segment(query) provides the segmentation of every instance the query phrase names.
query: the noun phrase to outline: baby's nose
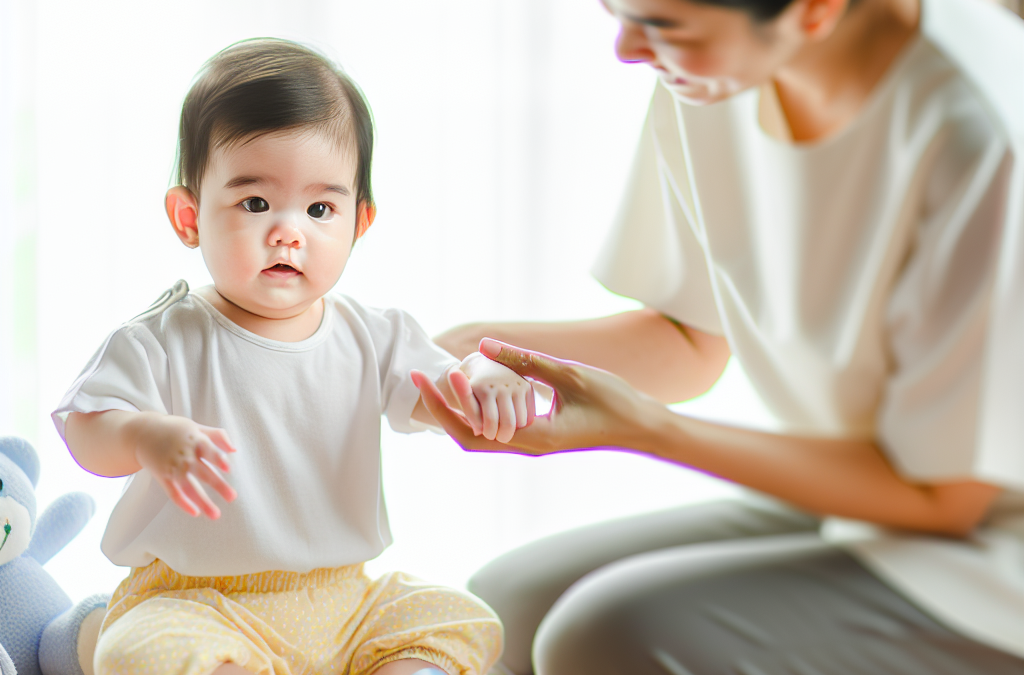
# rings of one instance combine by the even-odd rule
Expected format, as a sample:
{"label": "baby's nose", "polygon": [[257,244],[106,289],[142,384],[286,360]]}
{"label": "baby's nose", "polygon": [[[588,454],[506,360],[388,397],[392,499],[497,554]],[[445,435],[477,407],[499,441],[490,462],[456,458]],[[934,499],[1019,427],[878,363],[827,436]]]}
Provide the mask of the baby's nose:
{"label": "baby's nose", "polygon": [[305,239],[303,233],[293,222],[286,221],[277,224],[271,231],[268,240],[269,246],[283,246],[293,248],[302,248],[305,244]]}

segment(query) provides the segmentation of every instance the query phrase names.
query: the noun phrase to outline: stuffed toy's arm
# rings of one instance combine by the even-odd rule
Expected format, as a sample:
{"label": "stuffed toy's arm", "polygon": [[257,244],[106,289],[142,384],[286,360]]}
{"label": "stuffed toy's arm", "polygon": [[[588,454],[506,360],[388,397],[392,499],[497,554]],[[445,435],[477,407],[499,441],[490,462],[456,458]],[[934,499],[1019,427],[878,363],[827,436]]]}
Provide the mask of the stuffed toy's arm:
{"label": "stuffed toy's arm", "polygon": [[42,513],[37,522],[35,531],[26,553],[42,565],[48,561],[82,530],[95,512],[95,503],[89,495],[79,492],[64,494],[56,500]]}

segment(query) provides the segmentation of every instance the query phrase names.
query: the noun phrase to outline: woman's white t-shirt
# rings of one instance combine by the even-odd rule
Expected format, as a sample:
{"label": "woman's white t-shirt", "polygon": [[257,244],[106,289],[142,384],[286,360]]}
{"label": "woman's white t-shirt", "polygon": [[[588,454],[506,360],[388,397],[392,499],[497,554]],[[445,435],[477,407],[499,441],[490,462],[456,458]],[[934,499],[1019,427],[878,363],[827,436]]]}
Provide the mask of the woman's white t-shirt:
{"label": "woman's white t-shirt", "polygon": [[[662,86],[656,90],[622,209],[594,271],[607,287],[704,331],[726,336],[733,352],[786,433],[876,440],[900,476],[920,483],[978,480],[1006,488],[985,525],[967,542],[828,522],[824,534],[845,544],[878,573],[944,622],[975,638],[1024,656],[1024,436],[998,431],[984,407],[992,369],[1001,367],[990,354],[1000,261],[1017,195],[1024,194],[1014,139],[968,73],[947,55],[950,2],[973,18],[955,27],[982,40],[1000,40],[989,24],[1006,20],[969,0],[929,0],[923,4],[922,34],[906,47],[855,121],[840,133],[820,142],[799,145],[769,137],[758,123],[758,91],[749,91],[708,107],[692,107],[678,101]],[[1013,25],[1010,35],[1024,44],[1024,31]],[[1024,400],[1017,399],[1017,417],[1024,417]]]}
{"label": "woman's white t-shirt", "polygon": [[414,367],[435,380],[458,361],[435,344],[406,312],[366,308],[344,295],[325,295],[323,320],[314,335],[300,342],[278,342],[253,334],[229,320],[180,281],[152,309],[113,331],[70,389],[52,417],[63,439],[67,413],[115,410],[156,412],[183,416],[203,425],[224,429],[239,452],[228,455],[231,468],[226,477],[239,494],[231,504],[206,489],[223,513],[218,520],[191,517],[170,501],[148,470],[133,474],[109,521],[100,547],[114,564],[142,568],[158,557],[179,573],[190,576],[229,576],[274,570],[301,572],[364,562],[379,555],[392,541],[381,487],[380,430],[382,412],[397,432],[423,429],[410,418],[420,394],[409,376]]}

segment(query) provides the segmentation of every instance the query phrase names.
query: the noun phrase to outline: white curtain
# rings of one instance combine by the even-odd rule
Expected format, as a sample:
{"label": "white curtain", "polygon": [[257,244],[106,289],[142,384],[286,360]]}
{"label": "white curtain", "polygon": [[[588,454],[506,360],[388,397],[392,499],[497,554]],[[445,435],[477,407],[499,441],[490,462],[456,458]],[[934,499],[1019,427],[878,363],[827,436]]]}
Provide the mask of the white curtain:
{"label": "white curtain", "polygon": [[[74,599],[112,588],[125,573],[102,558],[98,542],[122,481],[91,476],[74,464],[47,415],[108,332],[139,312],[179,277],[196,287],[210,282],[199,253],[180,246],[166,222],[161,203],[172,171],[179,106],[195,71],[214,52],[241,38],[270,35],[312,43],[340,62],[365,90],[375,115],[378,137],[373,181],[381,215],[367,237],[359,244],[338,288],[368,304],[406,308],[432,333],[469,320],[578,318],[611,313],[636,306],[603,290],[586,272],[615,207],[654,82],[648,69],[616,63],[612,49],[616,26],[597,0],[218,0],[180,0],[174,3],[98,0],[93,2],[0,0],[3,66],[0,88],[0,284],[0,433],[18,433],[32,439],[43,458],[40,505],[69,490],[85,490],[96,498],[99,512],[84,532],[47,567]],[[582,523],[732,493],[731,488],[694,472],[622,453],[581,453],[541,459],[465,454],[443,435],[398,436],[385,429],[383,455],[385,486],[396,544],[370,565],[372,571],[396,568],[457,586],[492,556],[519,543]],[[711,415],[767,424],[769,419],[735,370],[724,386],[689,408]]]}

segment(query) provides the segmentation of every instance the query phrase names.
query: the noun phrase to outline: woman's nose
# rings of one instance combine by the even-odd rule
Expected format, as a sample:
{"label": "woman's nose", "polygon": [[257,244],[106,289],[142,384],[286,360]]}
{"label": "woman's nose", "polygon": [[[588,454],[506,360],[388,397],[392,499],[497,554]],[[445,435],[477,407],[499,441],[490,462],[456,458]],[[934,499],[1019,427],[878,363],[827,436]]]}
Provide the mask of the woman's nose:
{"label": "woman's nose", "polygon": [[302,248],[305,244],[305,238],[302,232],[295,224],[290,221],[284,221],[275,225],[271,231],[268,238],[268,244],[272,247],[282,246],[290,248]]}
{"label": "woman's nose", "polygon": [[616,40],[615,49],[617,58],[624,63],[648,63],[654,60],[655,56],[651,48],[643,29],[641,25],[628,22],[622,22],[619,34]]}

